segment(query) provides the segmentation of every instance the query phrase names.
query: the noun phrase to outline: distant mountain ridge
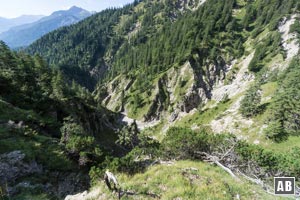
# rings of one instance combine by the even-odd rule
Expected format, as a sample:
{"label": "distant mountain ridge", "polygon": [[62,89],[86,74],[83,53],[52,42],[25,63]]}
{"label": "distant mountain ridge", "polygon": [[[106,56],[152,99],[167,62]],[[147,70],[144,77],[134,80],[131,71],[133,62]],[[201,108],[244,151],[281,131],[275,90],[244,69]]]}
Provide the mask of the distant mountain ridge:
{"label": "distant mountain ridge", "polygon": [[93,14],[92,13],[79,7],[74,6],[67,10],[63,10],[54,12],[49,16],[44,17],[32,23],[24,24],[10,28],[9,30],[0,34],[0,39],[7,43],[11,48],[16,48],[30,45],[33,42],[38,39],[42,36],[52,31],[61,27],[70,25],[78,22],[85,18]]}
{"label": "distant mountain ridge", "polygon": [[35,22],[44,17],[43,15],[21,15],[21,16],[14,18],[8,18],[0,17],[0,33],[6,31],[15,26],[19,26],[21,25]]}

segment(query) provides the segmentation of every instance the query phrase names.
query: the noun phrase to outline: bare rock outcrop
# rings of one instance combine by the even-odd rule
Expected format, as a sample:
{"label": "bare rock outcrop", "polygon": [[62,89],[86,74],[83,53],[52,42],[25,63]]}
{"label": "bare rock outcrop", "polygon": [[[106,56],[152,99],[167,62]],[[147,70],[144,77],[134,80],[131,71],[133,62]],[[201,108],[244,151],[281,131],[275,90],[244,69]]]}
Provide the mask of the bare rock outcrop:
{"label": "bare rock outcrop", "polygon": [[[60,198],[64,198],[66,195],[71,194],[77,193],[86,189],[89,185],[89,179],[88,175],[82,173],[68,172],[63,172],[49,171],[43,168],[43,166],[39,164],[35,161],[28,161],[25,154],[21,151],[11,151],[13,152],[5,153],[0,155],[0,188],[3,192],[9,196],[13,196],[21,192],[22,190],[27,189],[33,190],[37,188],[43,191],[48,194],[52,194]],[[48,183],[25,181],[25,178],[30,176],[45,176],[49,177]]]}
{"label": "bare rock outcrop", "polygon": [[286,18],[287,17],[283,18],[279,25],[278,29],[282,36],[282,45],[286,52],[287,58],[287,60],[289,60],[298,54],[300,48],[297,39],[297,34],[295,33],[290,33],[290,28],[292,24],[296,21],[298,16],[295,14],[296,15],[292,15],[290,19]]}
{"label": "bare rock outcrop", "polygon": [[0,155],[0,183],[1,185],[6,184],[13,183],[18,179],[22,177],[27,176],[31,174],[42,173],[42,166],[38,165],[35,161],[27,162],[25,160],[25,154],[20,151],[12,151],[14,152],[7,153]]}
{"label": "bare rock outcrop", "polygon": [[144,121],[151,121],[159,119],[162,112],[167,109],[168,105],[169,98],[169,94],[166,89],[166,85],[167,85],[165,77],[164,77],[160,79],[159,80],[157,84],[157,92],[154,99],[153,99],[152,103],[148,112],[144,117]]}

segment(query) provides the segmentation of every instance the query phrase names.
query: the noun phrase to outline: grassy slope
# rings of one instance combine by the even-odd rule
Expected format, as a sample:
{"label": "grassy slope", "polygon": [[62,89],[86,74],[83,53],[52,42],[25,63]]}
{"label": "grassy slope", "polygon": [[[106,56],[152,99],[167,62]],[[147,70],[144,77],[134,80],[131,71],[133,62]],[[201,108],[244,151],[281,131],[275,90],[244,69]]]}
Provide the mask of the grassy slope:
{"label": "grassy slope", "polygon": [[[240,199],[282,199],[279,197],[275,197],[266,193],[259,187],[244,180],[236,180],[234,179],[220,168],[210,165],[206,163],[190,161],[179,161],[171,165],[156,165],[149,168],[145,173],[137,174],[133,176],[129,176],[124,174],[116,174],[119,180],[119,182],[123,190],[134,192],[137,194],[124,196],[122,199],[155,199],[146,194],[153,193],[158,195],[160,199],[237,199],[237,194]],[[105,186],[104,182],[100,182],[91,190],[96,194],[93,199],[115,199],[117,194],[112,194]],[[196,171],[190,169],[192,168],[198,169]]]}

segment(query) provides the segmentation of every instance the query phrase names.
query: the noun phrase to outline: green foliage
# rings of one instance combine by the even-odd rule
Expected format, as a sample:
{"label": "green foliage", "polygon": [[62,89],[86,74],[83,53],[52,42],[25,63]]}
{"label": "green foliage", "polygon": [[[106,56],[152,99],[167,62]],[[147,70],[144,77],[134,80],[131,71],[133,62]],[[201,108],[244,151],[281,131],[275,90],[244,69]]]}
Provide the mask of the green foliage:
{"label": "green foliage", "polygon": [[[88,71],[94,68],[99,70],[103,64],[105,65],[104,55],[110,50],[112,54],[124,39],[118,35],[122,33],[115,33],[113,28],[119,21],[120,16],[128,14],[133,11],[133,7],[138,2],[136,2],[131,5],[126,6],[121,9],[108,9],[85,20],[75,25],[64,27],[44,36],[27,49],[27,51],[33,54],[38,53],[45,57],[50,64],[53,65],[59,66],[70,80],[75,79],[79,83],[91,89],[95,83],[94,79],[102,74],[95,74],[95,77],[91,78]],[[130,27],[124,27],[125,30]]]}
{"label": "green foliage", "polygon": [[295,20],[294,25],[293,23],[290,27],[290,31],[288,32],[293,33],[297,33],[299,36],[300,32],[300,22],[297,20]]}
{"label": "green foliage", "polygon": [[249,4],[247,4],[246,8],[246,12],[244,13],[246,13],[242,20],[242,23],[244,28],[248,28],[250,24],[254,22],[256,18],[256,10],[254,6],[255,5]]}
{"label": "green foliage", "polygon": [[294,59],[285,71],[281,77],[279,77],[279,87],[274,97],[274,99],[270,106],[271,113],[270,116],[270,122],[269,127],[266,131],[266,136],[277,141],[285,139],[287,135],[299,135],[299,127],[300,105],[299,101],[300,95],[300,83],[299,79],[300,73],[299,71],[300,67],[300,62],[298,59]]}
{"label": "green foliage", "polygon": [[[231,14],[236,5],[234,0],[226,1],[211,0],[207,2],[196,11],[192,12],[187,11],[182,13],[178,10],[178,4],[171,1],[164,2],[148,1],[142,2],[141,4],[137,1],[121,9],[108,9],[85,20],[76,25],[59,29],[43,37],[28,48],[27,51],[33,54],[38,53],[46,57],[51,64],[59,65],[61,69],[67,65],[67,71],[63,70],[68,78],[70,77],[82,85],[88,86],[86,77],[89,76],[87,72],[91,70],[101,71],[101,74],[94,73],[94,75],[89,82],[99,78],[100,81],[112,79],[122,73],[129,73],[136,76],[133,71],[143,68],[141,75],[146,86],[149,87],[146,83],[156,75],[177,64],[181,64],[190,59],[193,54],[199,55],[203,63],[208,58],[213,61],[217,60],[221,55],[227,58],[242,56],[243,50],[243,42],[242,35],[238,33],[240,26],[239,21],[233,18]],[[71,68],[79,68],[82,72],[81,76],[72,76],[77,69],[72,70]],[[110,66],[110,70],[104,69],[108,63]],[[135,31],[137,24],[140,24],[139,30]],[[143,9],[138,9],[134,6],[139,6]],[[141,89],[144,84],[140,84]],[[89,84],[88,88],[92,88]]]}
{"label": "green foliage", "polygon": [[276,156],[273,156],[273,155],[268,158],[266,155],[270,155],[269,153],[270,151],[265,150],[258,146],[254,145],[247,144],[246,142],[239,142],[238,146],[237,147],[237,152],[241,157],[244,160],[246,160],[258,162],[258,164],[264,167],[276,167],[277,162],[274,160],[272,159]]}
{"label": "green foliage", "polygon": [[47,101],[47,97],[52,90],[50,86],[52,75],[51,70],[45,64],[39,56],[31,57],[27,55],[22,54],[18,54],[10,51],[4,43],[0,43],[0,82],[0,95],[6,100],[14,104],[28,108],[30,104],[32,108],[38,107],[37,103]]}
{"label": "green foliage", "polygon": [[275,30],[281,17],[290,13],[291,13],[297,2],[296,0],[289,0],[285,1],[277,0],[267,1],[263,0],[260,0],[256,1],[248,1],[247,3],[245,15],[242,21],[243,21],[244,28],[254,28],[254,29],[253,33],[257,33],[252,36],[256,36],[262,29],[266,26],[269,26],[270,30]]}
{"label": "green foliage", "polygon": [[122,129],[118,134],[119,135],[119,139],[115,142],[121,145],[130,150],[137,146],[140,142],[139,137],[139,130],[138,130],[136,122],[135,121],[129,126],[127,126]]}
{"label": "green foliage", "polygon": [[260,173],[263,175],[266,171],[271,175],[269,176],[274,176],[278,173],[284,174],[286,176],[293,176],[298,177],[300,172],[298,167],[300,163],[299,155],[296,153],[299,152],[299,148],[293,148],[291,151],[283,153],[276,153],[273,151],[267,149],[263,149],[263,148],[256,145],[247,144],[246,142],[240,142],[237,147],[236,151],[242,158],[241,162],[249,162],[253,161],[265,171]]}
{"label": "green foliage", "polygon": [[[104,173],[106,169],[115,172],[121,172],[129,174],[133,174],[143,172],[147,166],[160,156],[160,148],[159,150],[160,145],[157,141],[143,134],[139,133],[137,138],[138,142],[134,147],[134,148],[129,151],[126,148],[122,157],[118,157],[106,156],[102,163],[97,166],[93,166],[90,170],[89,175],[92,181],[92,183],[96,183],[101,177]],[[129,142],[129,146],[133,143]]]}
{"label": "green foliage", "polygon": [[202,128],[200,131],[193,131],[187,128],[181,128],[173,127],[168,130],[166,137],[163,140],[161,146],[162,152],[165,156],[169,158],[188,159],[194,159],[196,154],[195,152],[206,152],[210,153],[222,142],[223,145],[227,145],[225,138],[230,137],[225,134],[221,135],[214,135],[210,132]]}
{"label": "green foliage", "polygon": [[53,78],[51,82],[51,85],[53,89],[52,94],[53,98],[59,99],[63,99],[65,92],[66,87],[65,84],[63,76],[61,72],[59,71],[57,71]]}
{"label": "green foliage", "polygon": [[[114,115],[96,103],[91,94],[87,89],[83,88],[75,82],[71,83],[62,72],[56,69],[52,69],[38,56],[30,56],[23,53],[10,51],[6,45],[1,42],[0,45],[0,154],[7,153],[18,150],[25,154],[25,162],[31,163],[34,161],[43,168],[43,172],[29,182],[35,185],[45,185],[47,182],[53,185],[57,184],[57,178],[49,179],[49,177],[53,172],[67,174],[75,172],[79,173],[93,164],[102,162],[104,156],[103,146],[109,149],[114,146],[115,135],[109,123],[114,123]],[[57,194],[48,196],[44,190],[35,192],[33,187],[25,191],[21,191],[9,199],[56,199]],[[29,177],[23,177],[15,183],[7,182],[15,185],[27,178],[32,178],[35,174]],[[60,143],[57,138],[62,138]],[[47,180],[42,177],[47,175]],[[73,117],[66,118],[68,115]]]}
{"label": "green foliage", "polygon": [[283,126],[282,121],[276,120],[278,121],[273,121],[269,123],[267,128],[264,131],[265,134],[267,138],[274,140],[274,141],[279,142],[287,138],[288,135],[284,128],[284,124]]}
{"label": "green foliage", "polygon": [[[218,103],[217,105],[213,107],[208,109],[200,110],[197,112],[180,120],[177,124],[179,126],[187,127],[191,127],[194,124],[201,127],[205,125],[205,124],[209,124],[211,121],[211,120],[220,118],[223,114],[230,106],[234,100],[235,99],[230,99],[229,101],[223,102]],[[216,103],[212,100],[208,103],[212,104]]]}
{"label": "green foliage", "polygon": [[[195,161],[176,161],[171,165],[155,165],[151,166],[143,173],[136,174],[132,176],[128,176],[120,173],[116,174],[124,189],[125,190],[134,190],[138,194],[138,199],[144,200],[152,198],[146,194],[153,193],[158,195],[160,199],[176,199],[180,198],[189,200],[198,199],[219,199],[217,200],[234,199],[238,193],[241,197],[245,197],[247,199],[260,199],[269,200],[274,199],[274,196],[268,194],[256,185],[249,184],[249,181],[236,181],[228,174],[217,166],[214,166],[207,163]],[[97,187],[101,192],[108,196],[110,195],[103,184],[99,183]],[[123,199],[134,199],[129,195],[124,195]],[[111,197],[106,199],[114,199],[114,196]]]}
{"label": "green foliage", "polygon": [[105,172],[105,170],[101,170],[101,169],[95,166],[93,166],[90,168],[89,175],[89,176],[91,180],[91,185],[92,185],[96,184],[100,179],[101,181],[102,176]]}
{"label": "green foliage", "polygon": [[[106,123],[113,121],[100,106],[96,107],[93,97],[88,90],[79,85],[83,85],[92,90],[97,81],[104,82],[112,79],[121,74],[126,74],[136,82],[130,98],[122,92],[122,100],[132,100],[133,112],[137,113],[145,105],[144,94],[151,94],[152,81],[160,77],[162,73],[172,67],[182,65],[189,60],[195,73],[205,76],[207,72],[206,68],[212,64],[216,66],[227,63],[243,55],[245,37],[252,31],[251,35],[256,36],[267,27],[274,31],[281,17],[291,11],[296,0],[281,1],[277,0],[268,1],[262,0],[245,2],[245,15],[241,21],[233,14],[240,7],[235,0],[210,0],[193,12],[186,10],[179,12],[175,1],[145,1],[141,2],[137,1],[121,9],[108,9],[85,20],[76,25],[61,28],[43,37],[26,50],[32,54],[41,53],[53,67],[57,66],[56,70],[50,69],[39,56],[29,56],[22,53],[11,52],[4,43],[0,43],[0,97],[14,106],[45,116],[50,120],[37,121],[34,115],[29,126],[13,133],[19,136],[14,141],[5,130],[0,145],[0,151],[5,152],[19,148],[24,151],[29,159],[36,159],[52,170],[61,170],[71,161],[65,156],[64,151],[81,166],[98,166],[91,168],[90,175],[94,182],[106,167],[114,171],[121,171],[131,174],[144,171],[145,162],[162,152],[162,157],[174,159],[199,159],[199,152],[211,153],[220,151],[220,147],[226,148],[236,141],[233,135],[214,135],[210,131],[202,129],[197,132],[184,128],[171,128],[162,142],[161,146],[154,140],[139,133],[136,124],[121,130],[117,144],[126,154],[121,158],[108,156],[104,159],[105,153],[101,146],[109,140],[102,135]],[[281,77],[281,83],[275,99],[271,104],[272,116],[269,126],[266,130],[266,136],[277,141],[291,134],[299,135],[299,87],[299,63],[295,62],[286,72],[286,76]],[[299,148],[283,155],[274,153],[259,147],[238,141],[233,153],[237,154],[236,163],[250,162],[272,174],[279,172],[286,175],[299,175]],[[254,56],[248,68],[253,72],[262,72],[267,59],[283,52],[280,47],[281,37],[278,32],[273,31],[257,44]],[[261,112],[260,82],[249,89],[241,103],[241,114],[246,117],[252,117]],[[201,125],[227,109],[232,101],[225,95],[220,104],[214,108],[199,114],[194,120],[190,118],[189,122],[194,121]],[[58,148],[56,140],[49,140],[41,137],[41,131],[52,132],[47,129],[51,120],[62,124],[60,137],[62,146]],[[163,84],[159,91],[165,107],[169,107],[167,87]],[[294,31],[298,31],[299,23],[290,28]],[[53,155],[53,165],[47,160]],[[35,122],[41,122],[37,126],[42,128],[34,128]],[[180,86],[185,87],[186,82],[181,82]],[[41,150],[47,150],[46,154],[42,155]],[[55,142],[49,146],[48,142]],[[148,160],[142,160],[147,156]]]}
{"label": "green foliage", "polygon": [[88,136],[82,127],[75,121],[72,118],[68,117],[64,119],[64,123],[62,127],[61,128],[61,143],[63,143],[64,144],[67,151],[72,157],[78,159],[79,165],[84,166],[89,165],[92,163],[100,161],[102,157],[103,153],[97,146],[96,141],[95,143],[95,138],[91,136]]}
{"label": "green foliage", "polygon": [[141,172],[145,169],[145,164],[142,162],[136,160],[136,159],[139,154],[136,153],[135,150],[133,150],[121,158],[115,157],[107,156],[105,160],[98,166],[100,167],[92,167],[89,173],[90,177],[92,180],[92,182],[95,182],[100,178],[98,177],[102,178],[98,175],[104,174],[105,170],[108,169],[113,172],[121,172],[129,174],[133,174]]}
{"label": "green foliage", "polygon": [[260,86],[257,82],[256,84],[250,87],[242,100],[240,104],[240,110],[241,114],[245,117],[252,117],[258,114],[261,110],[260,104],[261,100],[261,93]]}
{"label": "green foliage", "polygon": [[255,72],[259,72],[264,66],[264,61],[267,56],[270,57],[272,57],[279,53],[282,53],[283,51],[281,45],[281,37],[280,33],[276,32],[271,32],[269,36],[266,37],[263,41],[259,43],[257,47],[253,58],[250,63],[248,67],[250,71]]}
{"label": "green foliage", "polygon": [[[0,154],[18,150],[22,151],[26,156],[26,160],[30,161],[34,160],[43,165],[45,169],[52,170],[66,171],[73,170],[73,162],[66,157],[63,152],[63,149],[61,148],[56,140],[50,137],[33,134],[28,135],[28,128],[17,130],[13,129],[13,128],[3,130],[2,126],[0,126],[0,130],[4,131],[0,131]],[[51,162],[48,161],[51,157]]]}
{"label": "green foliage", "polygon": [[[48,34],[33,44],[26,51],[33,53],[39,53],[46,58],[51,64],[59,65],[66,76],[90,89],[94,87],[96,81],[104,82],[106,80],[111,80],[120,74],[130,74],[137,78],[138,74],[143,76],[143,82],[151,80],[158,74],[176,65],[180,65],[189,60],[195,55],[200,57],[200,68],[204,66],[206,61],[215,62],[221,57],[226,58],[227,61],[241,56],[244,51],[243,46],[244,38],[243,29],[251,31],[254,38],[267,27],[271,30],[275,30],[281,18],[290,13],[295,7],[297,0],[289,0],[284,2],[280,0],[264,1],[266,0],[248,1],[239,5],[235,0],[224,1],[210,0],[193,12],[186,10],[179,12],[177,3],[170,1],[153,1],[147,0],[142,2],[137,1],[120,9],[109,9],[99,13],[75,25],[65,27]],[[249,67],[251,71],[257,72],[262,68],[265,57],[271,52],[275,54],[280,50],[280,36],[273,34],[258,46],[255,56]],[[241,20],[232,15],[236,9],[245,9],[245,13]],[[94,71],[92,78],[88,72]],[[111,70],[106,70],[108,65]]]}
{"label": "green foliage", "polygon": [[[277,172],[289,176],[299,176],[300,169],[294,167],[300,165],[300,158],[297,152],[299,152],[299,148],[295,148],[290,151],[282,153],[277,153],[271,150],[265,149],[257,145],[248,144],[246,141],[237,141],[234,135],[219,134],[215,135],[206,130],[194,131],[184,128],[171,128],[162,142],[161,147],[163,155],[168,158],[187,159],[199,159],[199,153],[205,153],[213,155],[223,155],[229,148],[233,151],[231,159],[235,164],[239,166],[239,170],[251,173],[257,173],[257,175],[267,178],[267,176],[273,177]],[[244,165],[245,163],[249,163],[249,165]],[[267,172],[270,175],[266,175]]]}

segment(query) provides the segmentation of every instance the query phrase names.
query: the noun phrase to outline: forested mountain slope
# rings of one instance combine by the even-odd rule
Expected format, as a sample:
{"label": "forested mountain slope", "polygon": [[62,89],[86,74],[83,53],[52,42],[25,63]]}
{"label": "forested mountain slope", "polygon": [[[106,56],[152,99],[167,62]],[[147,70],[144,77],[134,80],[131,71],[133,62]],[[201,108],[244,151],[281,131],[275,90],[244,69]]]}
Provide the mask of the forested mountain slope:
{"label": "forested mountain slope", "polygon": [[[124,46],[123,52],[126,52],[126,44],[132,39],[134,39],[133,43],[141,44],[147,41],[148,36],[152,36],[167,24],[171,23],[182,15],[182,13],[189,12],[191,8],[200,5],[201,1],[189,1],[190,6],[186,2],[176,3],[172,1],[147,1],[139,3],[136,0],[134,3],[121,9],[110,9],[102,12],[74,26],[63,28],[45,36],[29,47],[27,51],[33,54],[38,53],[46,57],[51,64],[60,64],[64,68],[79,68],[84,71],[82,75],[90,76],[101,79],[109,76],[108,72],[120,73],[117,67],[117,60],[114,58],[120,47]],[[83,84],[93,88],[96,85],[90,85],[84,81]],[[78,81],[82,81],[77,77]],[[111,68],[113,64],[115,67]],[[69,72],[70,76],[73,74]]]}
{"label": "forested mountain slope", "polygon": [[[77,24],[57,30],[46,35],[25,50],[32,54],[40,54],[53,66],[60,70],[69,84],[80,85],[93,91],[92,100],[112,111],[125,114],[120,120],[130,125],[120,130],[116,143],[125,153],[119,157],[106,157],[105,161],[96,164],[90,171],[92,181],[98,183],[105,199],[108,193],[98,181],[106,167],[122,176],[143,173],[150,167],[149,176],[156,177],[150,166],[173,159],[178,160],[207,161],[225,166],[240,178],[250,180],[262,185],[267,192],[272,193],[272,181],[274,176],[292,176],[299,177],[299,150],[300,146],[299,127],[299,100],[298,74],[300,63],[298,58],[299,52],[299,36],[300,32],[299,15],[300,4],[295,0],[249,0],[211,0],[201,1],[145,0],[135,2],[122,8],[105,10]],[[133,184],[135,177],[126,177],[121,180],[130,182],[120,186],[124,189],[126,197],[130,198],[130,191],[143,194],[146,200],[150,194],[161,197],[173,190],[166,182],[158,188],[155,186],[142,188]],[[233,186],[237,182],[234,178],[220,186],[227,188],[232,198],[243,193],[244,198],[254,199],[244,187],[240,190]],[[185,186],[186,191],[194,191],[199,177],[195,174]],[[171,198],[194,199],[193,192],[180,191]],[[176,177],[180,179],[188,173],[177,171]],[[159,170],[164,170],[169,166],[162,166]]]}

